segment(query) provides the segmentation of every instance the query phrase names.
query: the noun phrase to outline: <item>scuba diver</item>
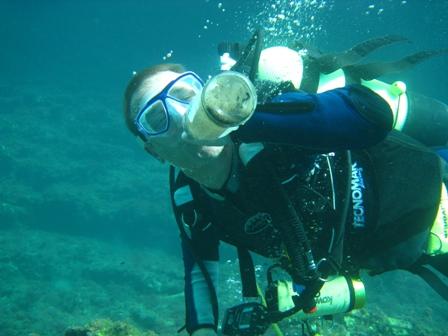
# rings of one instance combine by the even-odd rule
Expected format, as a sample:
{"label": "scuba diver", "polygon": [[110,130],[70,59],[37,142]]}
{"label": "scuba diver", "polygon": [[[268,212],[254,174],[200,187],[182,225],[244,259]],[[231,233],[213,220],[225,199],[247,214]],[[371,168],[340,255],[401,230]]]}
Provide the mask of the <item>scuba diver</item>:
{"label": "scuba diver", "polygon": [[318,93],[351,84],[360,84],[373,90],[388,102],[394,115],[394,129],[401,131],[428,146],[444,145],[448,143],[448,106],[438,100],[413,92],[408,92],[405,82],[397,81],[391,84],[378,80],[382,76],[405,71],[424,61],[436,56],[446,54],[448,49],[444,49],[418,52],[395,61],[383,62],[360,63],[366,56],[379,49],[394,44],[411,42],[402,36],[391,35],[370,39],[362,42],[345,51],[333,53],[324,53],[309,48],[299,42],[293,42],[290,47],[282,46],[274,46],[263,49],[263,32],[259,29],[246,45],[234,42],[223,42],[218,45],[218,51],[220,58],[221,70],[227,70],[236,65],[250,77],[254,78],[258,93],[268,93],[268,97],[272,95],[275,90],[299,90],[311,93]]}
{"label": "scuba diver", "polygon": [[[448,191],[448,151],[445,137],[431,139],[439,148],[432,149],[393,127],[397,123],[389,102],[370,88],[358,83],[350,83],[317,93],[306,93],[274,80],[265,98],[257,84],[256,72],[247,63],[248,51],[232,68],[213,77],[205,84],[199,76],[177,64],[160,64],[140,71],[130,80],[125,93],[124,114],[127,127],[143,144],[145,150],[158,160],[170,164],[171,201],[181,236],[185,276],[186,331],[193,336],[216,335],[219,328],[217,285],[220,241],[237,246],[243,296],[258,299],[227,309],[221,328],[222,335],[263,335],[269,326],[289,316],[303,314],[304,318],[345,312],[363,306],[364,289],[359,274],[361,268],[377,274],[396,269],[410,270],[428,281],[438,293],[448,300],[448,291],[438,274],[426,266],[431,265],[442,276],[448,276]],[[258,288],[250,251],[274,260],[267,273],[268,285],[264,296]],[[324,299],[331,295],[339,300],[336,306]]]}

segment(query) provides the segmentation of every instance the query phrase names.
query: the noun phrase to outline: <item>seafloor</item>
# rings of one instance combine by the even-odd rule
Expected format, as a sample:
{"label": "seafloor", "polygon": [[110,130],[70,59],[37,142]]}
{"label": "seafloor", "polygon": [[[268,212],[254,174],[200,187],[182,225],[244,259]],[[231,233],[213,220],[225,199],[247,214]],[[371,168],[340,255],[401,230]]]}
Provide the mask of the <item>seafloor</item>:
{"label": "seafloor", "polygon": [[[11,336],[88,336],[175,335],[177,329],[183,325],[184,308],[183,297],[183,267],[177,246],[178,242],[176,228],[170,213],[165,172],[149,161],[127,134],[122,122],[119,97],[87,92],[75,87],[72,93],[31,83],[15,87],[10,85],[0,86],[0,335]],[[322,335],[401,335],[430,336],[446,335],[447,312],[445,303],[417,277],[401,272],[366,279],[368,302],[367,308],[319,324]],[[220,291],[223,306],[238,303],[238,279],[236,262],[223,262]],[[291,321],[281,324],[286,335],[300,335],[296,322]]]}
{"label": "seafloor", "polygon": [[[179,259],[148,247],[133,248],[91,238],[74,237],[69,235],[22,228],[2,229],[0,237],[1,254],[0,261],[0,335],[17,336],[49,336],[53,335],[78,336],[136,336],[175,335],[177,330],[183,323],[184,310],[182,288],[182,266]],[[377,297],[382,293],[392,301],[383,302],[392,313],[386,313],[376,298],[365,308],[337,318],[333,321],[323,321],[318,324],[322,335],[349,335],[354,336],[377,335],[391,335],[438,336],[446,335],[442,316],[433,310],[437,308],[427,301],[426,288],[422,288],[417,281],[399,276],[380,283],[372,283],[376,288],[370,288],[370,295]],[[235,262],[224,263],[221,279],[221,293],[226,304],[236,303],[238,289],[235,271],[237,267]],[[409,303],[400,304],[390,291],[417,291],[422,291],[421,307],[415,307]],[[300,335],[295,321],[289,321],[281,325],[285,335]],[[395,281],[395,285],[389,286],[387,281]],[[275,335],[270,331],[266,335]],[[423,315],[415,316],[416,312]]]}

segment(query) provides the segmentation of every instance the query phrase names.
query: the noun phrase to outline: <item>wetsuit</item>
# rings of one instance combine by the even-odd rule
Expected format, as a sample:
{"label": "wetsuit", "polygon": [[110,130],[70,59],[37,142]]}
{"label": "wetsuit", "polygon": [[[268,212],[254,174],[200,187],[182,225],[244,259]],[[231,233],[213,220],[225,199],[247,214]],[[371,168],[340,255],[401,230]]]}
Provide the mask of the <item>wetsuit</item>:
{"label": "wetsuit", "polygon": [[334,223],[340,216],[339,200],[343,197],[346,186],[343,173],[345,168],[344,151],[351,150],[350,204],[346,222],[344,254],[351,256],[351,261],[357,268],[368,268],[377,272],[409,267],[420,257],[438,208],[442,181],[441,159],[436,153],[398,132],[392,132],[392,114],[387,104],[373,92],[360,86],[351,86],[316,95],[297,93],[286,94],[275,97],[270,104],[259,106],[250,121],[235,134],[235,147],[232,171],[229,179],[221,190],[210,190],[180,173],[172,186],[172,198],[176,217],[187,233],[189,242],[182,242],[185,271],[186,327],[189,332],[206,327],[217,328],[212,312],[210,293],[196,259],[202,260],[216,286],[219,256],[218,247],[220,240],[277,260],[285,253],[281,236],[268,210],[270,198],[259,187],[266,176],[258,175],[251,163],[257,161],[273,166],[282,185],[303,223],[316,260],[326,256],[334,241]]}

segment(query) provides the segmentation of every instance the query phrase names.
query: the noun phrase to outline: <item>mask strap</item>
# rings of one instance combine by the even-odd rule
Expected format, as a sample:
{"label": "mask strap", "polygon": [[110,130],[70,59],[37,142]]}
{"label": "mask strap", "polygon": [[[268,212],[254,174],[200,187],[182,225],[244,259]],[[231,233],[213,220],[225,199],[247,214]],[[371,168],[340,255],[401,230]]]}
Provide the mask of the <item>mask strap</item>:
{"label": "mask strap", "polygon": [[137,135],[136,134],[135,138],[138,143],[144,148],[146,144],[146,139],[143,138],[143,135],[139,135],[141,134]]}

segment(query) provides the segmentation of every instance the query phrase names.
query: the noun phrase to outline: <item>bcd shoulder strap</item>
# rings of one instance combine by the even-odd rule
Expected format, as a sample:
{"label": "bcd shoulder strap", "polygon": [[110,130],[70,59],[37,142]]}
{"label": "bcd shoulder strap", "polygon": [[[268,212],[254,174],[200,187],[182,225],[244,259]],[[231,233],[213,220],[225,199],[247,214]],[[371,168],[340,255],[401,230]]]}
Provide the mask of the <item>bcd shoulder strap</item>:
{"label": "bcd shoulder strap", "polygon": [[[183,241],[188,245],[191,252],[206,281],[209,291],[212,302],[213,316],[214,316],[215,326],[217,328],[219,321],[219,317],[218,300],[216,290],[214,286],[210,275],[204,263],[197,255],[194,247],[191,240],[188,236],[186,232],[180,215],[178,211],[176,211],[176,206],[175,202],[174,195],[176,180],[176,171],[174,166],[170,166],[169,175],[170,197],[175,216],[175,219],[179,229],[182,241]],[[185,329],[185,326],[178,330],[179,332]]]}

